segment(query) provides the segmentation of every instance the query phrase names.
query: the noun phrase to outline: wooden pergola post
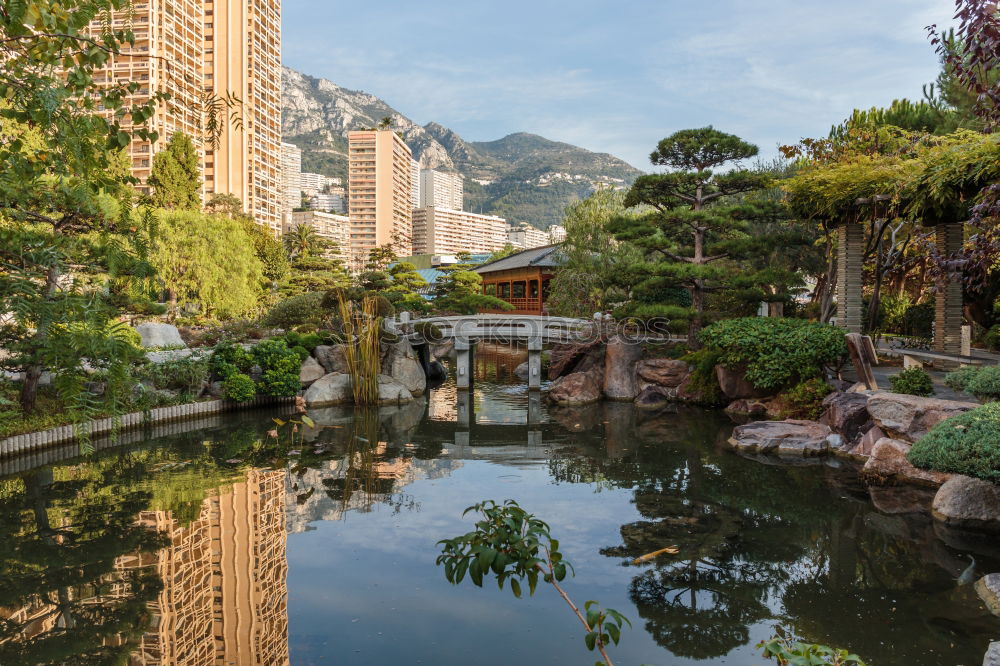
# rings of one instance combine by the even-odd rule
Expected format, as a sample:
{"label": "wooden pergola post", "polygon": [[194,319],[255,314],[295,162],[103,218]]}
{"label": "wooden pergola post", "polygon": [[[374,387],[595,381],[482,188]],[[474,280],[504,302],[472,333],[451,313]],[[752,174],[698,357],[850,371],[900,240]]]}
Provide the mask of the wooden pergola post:
{"label": "wooden pergola post", "polygon": [[[935,326],[933,343],[935,351],[950,354],[959,355],[962,351],[963,304],[961,275],[947,273],[938,278],[937,291],[935,302]],[[938,253],[947,258],[953,256],[961,250],[963,242],[963,224],[952,222],[935,225],[935,243]]]}
{"label": "wooden pergola post", "polygon": [[864,231],[863,225],[858,223],[842,222],[838,227],[837,283],[836,287],[837,307],[837,326],[849,333],[861,333],[863,301],[862,290],[863,285],[862,278]]}

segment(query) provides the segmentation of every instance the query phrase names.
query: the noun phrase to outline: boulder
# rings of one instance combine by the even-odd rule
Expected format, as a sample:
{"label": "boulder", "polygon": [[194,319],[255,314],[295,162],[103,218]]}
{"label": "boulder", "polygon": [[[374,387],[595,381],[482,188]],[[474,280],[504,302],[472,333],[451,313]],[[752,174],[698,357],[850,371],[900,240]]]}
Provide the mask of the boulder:
{"label": "boulder", "polygon": [[645,381],[662,387],[675,388],[679,386],[688,375],[690,371],[687,363],[676,359],[656,358],[639,361],[637,365],[638,376]]}
{"label": "boulder", "polygon": [[409,341],[404,338],[395,343],[387,345],[386,354],[382,361],[382,372],[392,377],[394,381],[405,387],[412,396],[422,394],[426,388],[426,377],[416,353]]}
{"label": "boulder", "polygon": [[637,409],[650,410],[657,410],[666,407],[673,399],[668,389],[655,385],[649,385],[639,393],[634,402]]}
{"label": "boulder", "polygon": [[559,405],[579,405],[597,402],[601,399],[601,387],[592,373],[584,373],[573,373],[559,378],[552,384],[548,394],[548,399],[552,402]]}
{"label": "boulder", "polygon": [[526,361],[517,366],[513,371],[514,375],[521,379],[526,381],[529,377],[529,363]]}
{"label": "boulder", "polygon": [[548,374],[550,381],[575,372],[586,372],[596,365],[598,359],[603,362],[603,355],[604,351],[603,344],[597,340],[592,342],[556,344],[551,347]]}
{"label": "boulder", "polygon": [[720,364],[715,367],[716,375],[721,389],[724,395],[731,400],[746,398],[762,398],[774,392],[764,389],[759,389],[747,380],[745,368],[731,368]]}
{"label": "boulder", "polygon": [[347,373],[349,370],[344,352],[344,345],[320,345],[315,348],[313,355],[321,366],[329,373]]}
{"label": "boulder", "polygon": [[819,422],[829,426],[832,431],[842,435],[845,441],[853,445],[871,425],[871,418],[867,410],[868,396],[858,393],[850,393],[837,391],[827,395],[822,404],[826,409]]}
{"label": "boulder", "polygon": [[980,407],[978,403],[963,402],[878,391],[868,397],[867,409],[873,420],[888,436],[913,442],[923,436],[935,425],[947,418]]}
{"label": "boulder", "polygon": [[322,367],[316,359],[310,356],[302,364],[300,370],[300,381],[304,387],[308,387],[314,382],[327,374],[326,370]]}
{"label": "boulder", "polygon": [[869,458],[876,442],[885,437],[885,434],[878,426],[872,425],[853,446],[849,446],[841,452],[847,458],[863,462]]}
{"label": "boulder", "polygon": [[993,641],[990,645],[984,657],[983,666],[1000,666],[1000,641]]}
{"label": "boulder", "polygon": [[617,337],[608,342],[605,353],[604,376],[602,391],[605,397],[614,400],[634,400],[639,392],[636,370],[636,366],[642,355],[642,347],[638,344]]}
{"label": "boulder", "polygon": [[394,379],[394,377],[384,374],[380,374],[378,378],[379,405],[394,404],[402,404],[407,403],[413,400],[413,396],[406,386]]}
{"label": "boulder", "polygon": [[305,392],[304,399],[307,406],[312,407],[331,405],[352,401],[353,397],[351,385],[351,378],[348,374],[335,372],[327,374],[313,382]]}
{"label": "boulder", "polygon": [[916,468],[908,461],[907,455],[911,448],[911,443],[900,440],[884,437],[877,441],[872,449],[871,454],[864,466],[863,473],[868,480],[877,484],[889,481],[898,481],[931,487],[938,487],[947,481],[952,475]]}
{"label": "boulder", "polygon": [[428,363],[427,381],[442,381],[448,378],[448,374],[447,369],[440,362],[435,360]]}
{"label": "boulder", "polygon": [[947,526],[965,530],[992,533],[1000,533],[1000,487],[987,481],[961,475],[954,475],[942,485],[935,496],[932,507],[933,517]]}
{"label": "boulder", "polygon": [[773,453],[791,456],[815,456],[824,454],[831,445],[831,431],[829,427],[812,421],[798,420],[760,421],[737,426],[728,442],[734,447],[745,452]]}
{"label": "boulder", "polygon": [[1000,616],[1000,573],[993,573],[985,576],[978,580],[975,585],[976,591],[984,602],[989,610],[995,615]]}
{"label": "boulder", "polygon": [[767,416],[768,410],[768,406],[761,401],[749,399],[739,399],[730,403],[724,410],[727,414],[738,416],[763,417]]}
{"label": "boulder", "polygon": [[187,347],[176,326],[169,324],[162,323],[146,322],[136,326],[136,331],[140,334],[141,340],[141,346],[145,348],[158,347]]}
{"label": "boulder", "polygon": [[907,485],[902,486],[872,486],[868,489],[873,506],[881,513],[891,515],[916,514],[928,514],[935,491],[929,488]]}

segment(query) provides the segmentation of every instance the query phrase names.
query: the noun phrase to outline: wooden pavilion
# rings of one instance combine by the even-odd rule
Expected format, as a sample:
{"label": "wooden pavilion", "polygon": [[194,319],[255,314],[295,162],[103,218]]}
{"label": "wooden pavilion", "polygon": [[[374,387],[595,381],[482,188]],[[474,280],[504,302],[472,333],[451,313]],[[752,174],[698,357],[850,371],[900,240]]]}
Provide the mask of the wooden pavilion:
{"label": "wooden pavilion", "polygon": [[513,305],[514,309],[509,311],[495,310],[482,310],[487,313],[497,313],[541,315],[546,313],[545,302],[548,296],[550,282],[554,275],[555,268],[560,265],[562,258],[559,252],[559,243],[536,248],[528,249],[476,267],[472,270],[481,275],[483,293],[497,297]]}

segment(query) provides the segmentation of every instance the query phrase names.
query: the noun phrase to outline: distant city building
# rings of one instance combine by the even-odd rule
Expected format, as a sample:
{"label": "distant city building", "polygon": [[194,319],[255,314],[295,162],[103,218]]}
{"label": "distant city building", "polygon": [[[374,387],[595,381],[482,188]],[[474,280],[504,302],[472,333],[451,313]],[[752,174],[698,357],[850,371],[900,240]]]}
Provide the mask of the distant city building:
{"label": "distant city building", "polygon": [[320,193],[324,193],[334,187],[341,186],[342,182],[340,178],[330,177],[322,174],[314,173],[304,172],[300,174],[300,190],[311,196]]}
{"label": "distant city building", "polygon": [[347,202],[342,193],[319,193],[310,197],[306,207],[312,210],[332,212],[339,214],[348,214]]}
{"label": "distant city building", "polygon": [[483,252],[490,253],[504,247],[507,242],[507,224],[505,219],[494,216],[483,215],[452,209],[426,207],[413,210],[413,254],[445,254],[463,252]]}
{"label": "distant city building", "polygon": [[[279,232],[282,201],[280,131],[280,0],[200,0],[180,2],[169,0],[147,0],[110,13],[109,20],[116,28],[129,24],[135,34],[135,45],[123,45],[119,54],[111,55],[103,66],[94,72],[95,84],[130,81],[140,86],[126,102],[128,106],[142,104],[158,92],[170,93],[170,104],[158,104],[147,126],[159,136],[154,143],[135,136],[126,150],[141,193],[150,193],[147,183],[154,155],[165,147],[173,133],[182,132],[193,137],[203,178],[203,198],[208,201],[214,193],[235,195],[257,222]],[[204,97],[206,93],[223,99],[229,93],[242,100],[241,123],[229,123],[229,113],[223,109],[217,148],[204,141]],[[99,36],[106,26],[103,15],[88,26],[91,36]],[[115,113],[109,109],[102,112],[109,118]]]}
{"label": "distant city building", "polygon": [[420,176],[421,170],[418,161],[411,159],[411,208],[418,208],[420,205],[420,195],[421,189]]}
{"label": "distant city building", "polygon": [[529,249],[543,246],[551,244],[550,237],[548,233],[526,223],[509,226],[507,233],[507,242],[516,248],[521,249]]}
{"label": "distant city building", "polygon": [[364,264],[371,249],[379,246],[392,244],[397,254],[407,255],[412,253],[412,156],[409,147],[393,130],[358,130],[348,134],[349,150],[348,178],[349,184],[349,214],[351,225],[351,266],[357,268]]}
{"label": "distant city building", "polygon": [[290,213],[295,208],[301,207],[301,149],[290,143],[281,143],[281,169],[282,213]]}
{"label": "distant city building", "polygon": [[457,173],[451,173],[430,169],[421,169],[420,174],[419,199],[419,208],[441,208],[461,211],[464,207],[463,198],[463,177]]}
{"label": "distant city building", "polygon": [[551,225],[548,231],[550,244],[561,243],[566,239],[566,228],[560,225]]}
{"label": "distant city building", "polygon": [[327,258],[339,259],[347,263],[350,259],[350,235],[351,230],[350,219],[346,216],[317,211],[296,211],[285,217],[283,233],[288,233],[303,224],[312,227],[317,234],[332,243],[334,247],[326,253]]}

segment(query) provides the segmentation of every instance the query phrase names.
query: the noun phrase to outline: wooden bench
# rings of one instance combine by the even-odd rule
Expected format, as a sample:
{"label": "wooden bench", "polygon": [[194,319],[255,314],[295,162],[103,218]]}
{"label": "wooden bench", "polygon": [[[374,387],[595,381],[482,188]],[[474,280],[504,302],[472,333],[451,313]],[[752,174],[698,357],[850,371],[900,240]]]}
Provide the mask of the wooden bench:
{"label": "wooden bench", "polygon": [[903,357],[904,368],[915,367],[923,367],[923,362],[919,359],[926,359],[931,362],[936,361],[944,361],[961,365],[972,365],[976,366],[988,363],[987,359],[970,356],[947,354],[938,352],[901,348],[886,350],[887,353],[897,353]]}

